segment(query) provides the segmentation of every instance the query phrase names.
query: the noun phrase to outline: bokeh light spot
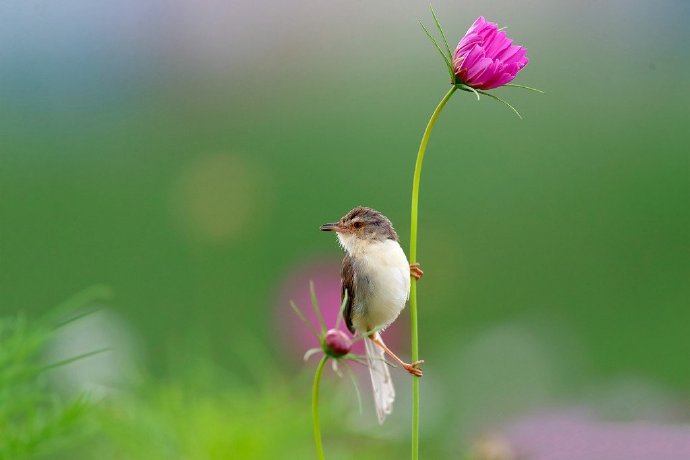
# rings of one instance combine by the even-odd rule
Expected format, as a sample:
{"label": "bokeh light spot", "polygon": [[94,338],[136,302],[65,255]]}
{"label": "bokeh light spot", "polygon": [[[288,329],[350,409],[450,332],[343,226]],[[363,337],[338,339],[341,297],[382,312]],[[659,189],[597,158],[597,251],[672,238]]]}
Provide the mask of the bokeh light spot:
{"label": "bokeh light spot", "polygon": [[262,215],[261,210],[265,208],[260,191],[262,185],[266,182],[259,166],[243,157],[229,154],[214,154],[198,158],[182,170],[173,187],[172,196],[172,212],[177,224],[185,235],[195,242],[216,245],[235,243],[247,235],[248,231]]}

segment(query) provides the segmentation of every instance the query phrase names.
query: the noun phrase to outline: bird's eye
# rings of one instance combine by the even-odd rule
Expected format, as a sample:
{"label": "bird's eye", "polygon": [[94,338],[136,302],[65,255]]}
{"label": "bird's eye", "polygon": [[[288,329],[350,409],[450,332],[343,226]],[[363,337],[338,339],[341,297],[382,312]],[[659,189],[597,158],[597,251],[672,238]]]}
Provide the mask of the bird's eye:
{"label": "bird's eye", "polygon": [[356,228],[360,228],[365,224],[361,221],[357,221],[353,223],[353,226]]}

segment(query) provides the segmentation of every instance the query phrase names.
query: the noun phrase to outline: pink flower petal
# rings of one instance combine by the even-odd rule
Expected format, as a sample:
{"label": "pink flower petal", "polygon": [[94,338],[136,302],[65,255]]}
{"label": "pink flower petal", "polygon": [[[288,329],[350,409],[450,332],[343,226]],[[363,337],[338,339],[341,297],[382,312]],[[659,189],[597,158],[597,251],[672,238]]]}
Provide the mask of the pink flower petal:
{"label": "pink flower petal", "polygon": [[515,73],[506,72],[497,76],[497,77],[494,81],[486,83],[482,89],[486,90],[496,88],[504,85],[508,83],[514,79],[516,75]]}
{"label": "pink flower petal", "polygon": [[464,69],[467,72],[480,59],[484,57],[484,52],[483,48],[479,45],[475,45],[472,49],[462,61],[456,70],[458,72]]}
{"label": "pink flower petal", "polygon": [[493,41],[489,45],[485,45],[486,55],[492,58],[496,58],[498,54],[507,48],[511,47],[512,41],[506,36],[505,32],[500,31],[496,36]]}
{"label": "pink flower petal", "polygon": [[495,58],[504,61],[506,61],[512,58],[515,54],[519,52],[522,48],[521,46],[513,45],[514,46],[510,46],[501,52],[496,55]]}
{"label": "pink flower petal", "polygon": [[503,70],[504,66],[500,61],[495,60],[491,60],[491,64],[483,72],[472,79],[472,84],[478,87],[482,87],[489,82],[496,80],[501,74]]}
{"label": "pink flower petal", "polygon": [[521,47],[520,48],[514,55],[507,59],[502,60],[507,64],[518,63],[519,63],[527,59],[526,56],[527,51],[525,48]]}
{"label": "pink flower petal", "polygon": [[478,62],[469,69],[468,68],[468,73],[466,78],[468,82],[476,82],[489,67],[493,64],[493,60],[489,58],[481,58]]}
{"label": "pink flower petal", "polygon": [[458,45],[454,54],[457,56],[462,54],[466,54],[476,45],[482,43],[482,39],[480,35],[473,33],[464,37]]}
{"label": "pink flower petal", "polygon": [[483,16],[479,16],[474,22],[468,30],[466,34],[467,35],[471,33],[481,29],[485,27],[486,23],[485,19]]}
{"label": "pink flower petal", "polygon": [[483,46],[485,49],[491,45],[497,38],[498,31],[497,28],[486,28],[478,33],[484,40]]}

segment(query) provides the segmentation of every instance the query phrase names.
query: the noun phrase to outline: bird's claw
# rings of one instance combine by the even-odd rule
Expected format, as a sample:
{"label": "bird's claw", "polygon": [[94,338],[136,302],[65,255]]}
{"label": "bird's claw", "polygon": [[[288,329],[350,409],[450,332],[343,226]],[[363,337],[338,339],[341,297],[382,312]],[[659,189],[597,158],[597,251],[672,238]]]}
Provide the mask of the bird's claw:
{"label": "bird's claw", "polygon": [[420,267],[420,263],[417,262],[415,263],[410,264],[410,275],[413,277],[417,280],[418,280],[422,277],[424,273],[421,269]]}
{"label": "bird's claw", "polygon": [[410,364],[406,364],[402,367],[412,375],[418,377],[422,377],[423,373],[423,371],[418,367],[421,366],[424,362],[424,360],[419,360]]}

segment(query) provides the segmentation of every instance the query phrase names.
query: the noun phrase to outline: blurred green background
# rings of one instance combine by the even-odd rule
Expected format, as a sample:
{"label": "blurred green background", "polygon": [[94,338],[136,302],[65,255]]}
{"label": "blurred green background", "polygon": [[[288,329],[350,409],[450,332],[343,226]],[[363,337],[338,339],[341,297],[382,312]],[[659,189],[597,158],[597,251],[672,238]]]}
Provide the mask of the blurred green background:
{"label": "blurred green background", "polygon": [[[316,263],[337,280],[341,251],[331,237],[316,230],[359,204],[373,207],[388,215],[408,248],[410,188],[416,150],[428,116],[447,89],[446,70],[415,21],[432,22],[425,2],[144,1],[11,1],[0,4],[0,311],[6,317],[21,311],[34,318],[89,285],[105,284],[115,292],[102,318],[61,336],[59,345],[80,353],[99,348],[102,340],[119,353],[117,359],[87,358],[69,388],[106,376],[108,390],[93,432],[70,454],[111,458],[308,458],[312,453],[309,408],[310,377],[316,363],[301,363],[304,346],[285,339],[286,292],[307,291],[307,284],[289,285],[295,274]],[[501,2],[433,2],[451,42],[455,43],[479,14],[508,28],[509,35],[529,50],[530,63],[514,82],[544,89],[545,96],[510,88],[496,90],[522,111],[523,121],[493,100],[460,93],[451,100],[432,136],[422,179],[419,256],[426,274],[419,287],[421,356],[428,362],[422,388],[422,452],[425,458],[459,458],[487,428],[532,410],[566,404],[590,407],[611,417],[635,419],[681,407],[681,420],[688,421],[690,290],[690,196],[688,51],[690,7],[685,1]],[[378,428],[369,409],[359,415],[349,382],[329,377],[323,391],[325,449],[336,458],[374,458],[397,458],[408,452],[409,378],[395,373],[399,396],[392,419]],[[368,380],[361,376],[364,404],[370,402]],[[406,356],[406,329],[398,346]]]}

